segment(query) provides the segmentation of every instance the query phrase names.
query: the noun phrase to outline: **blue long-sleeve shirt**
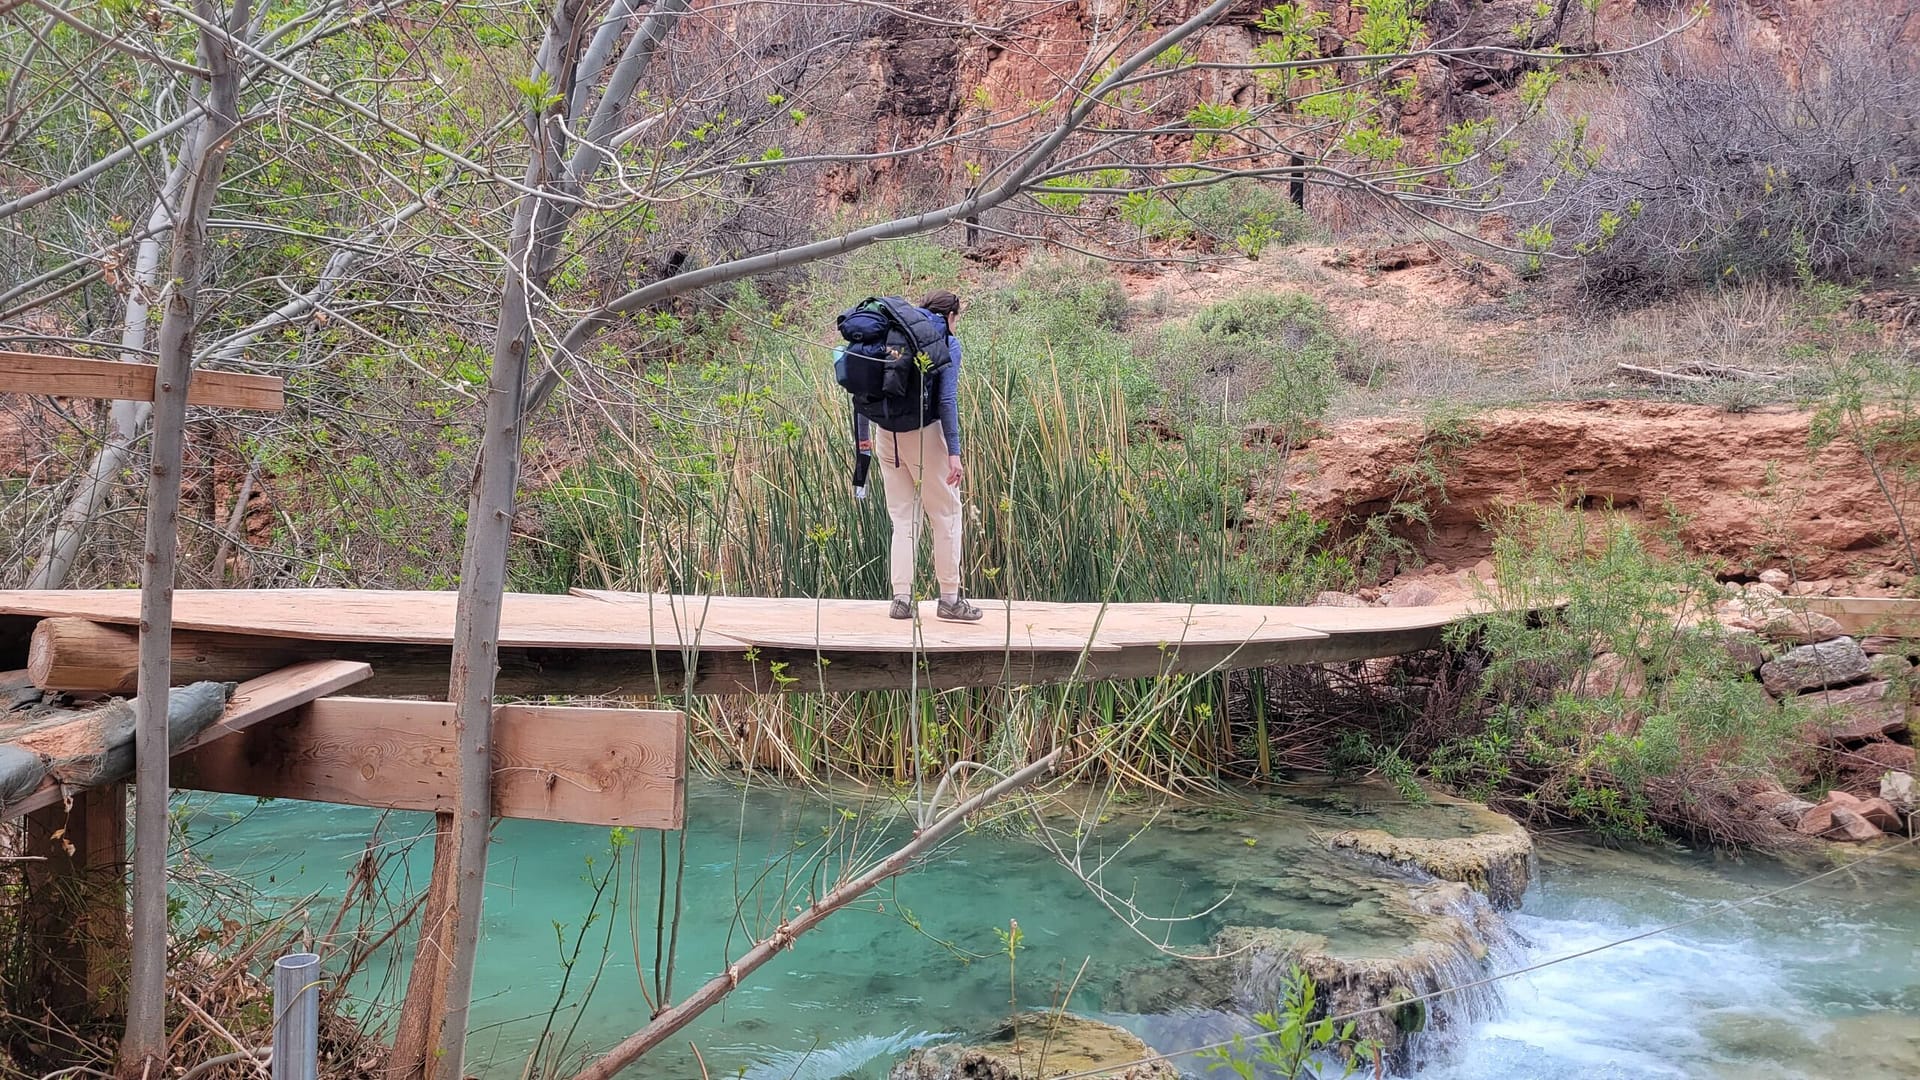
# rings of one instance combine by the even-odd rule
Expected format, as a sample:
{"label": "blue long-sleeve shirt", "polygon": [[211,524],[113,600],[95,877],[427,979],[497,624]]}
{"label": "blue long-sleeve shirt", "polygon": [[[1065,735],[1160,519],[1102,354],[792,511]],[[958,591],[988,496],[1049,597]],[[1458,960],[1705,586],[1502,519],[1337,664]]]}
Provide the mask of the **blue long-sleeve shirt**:
{"label": "blue long-sleeve shirt", "polygon": [[[929,396],[935,403],[935,419],[942,424],[948,454],[955,457],[961,454],[961,437],[958,419],[958,385],[962,352],[959,340],[949,332],[947,339],[950,361],[946,367],[932,376],[935,385],[931,387]],[[854,426],[856,442],[864,447],[870,438],[871,420],[856,412]],[[944,329],[945,322],[942,316],[930,313],[931,317],[940,320]]]}

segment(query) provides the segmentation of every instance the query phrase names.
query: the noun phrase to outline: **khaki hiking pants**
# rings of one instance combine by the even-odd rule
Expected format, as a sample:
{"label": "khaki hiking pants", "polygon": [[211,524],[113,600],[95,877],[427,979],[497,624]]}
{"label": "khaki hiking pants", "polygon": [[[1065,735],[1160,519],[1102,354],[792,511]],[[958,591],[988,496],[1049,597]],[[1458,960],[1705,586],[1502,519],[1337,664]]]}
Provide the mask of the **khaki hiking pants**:
{"label": "khaki hiking pants", "polygon": [[912,595],[916,554],[923,519],[930,522],[936,580],[943,594],[956,593],[960,585],[962,509],[959,489],[947,483],[947,453],[942,423],[935,421],[914,432],[894,433],[875,427],[874,461],[880,466],[882,482],[893,526],[890,567],[893,595]]}

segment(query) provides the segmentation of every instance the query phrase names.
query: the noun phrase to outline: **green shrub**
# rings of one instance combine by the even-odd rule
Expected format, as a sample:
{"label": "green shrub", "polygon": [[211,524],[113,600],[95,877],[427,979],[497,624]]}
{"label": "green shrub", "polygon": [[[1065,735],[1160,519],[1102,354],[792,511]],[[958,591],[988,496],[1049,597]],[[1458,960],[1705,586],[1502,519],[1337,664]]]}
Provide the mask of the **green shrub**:
{"label": "green shrub", "polygon": [[1183,191],[1175,204],[1199,234],[1213,238],[1218,244],[1229,245],[1248,257],[1257,259],[1269,245],[1297,243],[1306,236],[1309,227],[1305,215],[1286,198],[1284,183],[1243,178]]}
{"label": "green shrub", "polygon": [[1299,441],[1325,413],[1339,384],[1338,365],[1348,346],[1330,327],[1324,308],[1312,298],[1298,293],[1254,293],[1209,306],[1188,322],[1165,330],[1158,345],[1160,376],[1168,391],[1167,410],[1182,425],[1204,421],[1233,427],[1248,421],[1269,425],[1283,441]]}
{"label": "green shrub", "polygon": [[[1499,522],[1494,554],[1500,612],[1456,627],[1456,641],[1476,648],[1487,660],[1477,699],[1483,718],[1476,728],[1447,739],[1426,755],[1426,769],[1476,796],[1565,819],[1613,836],[1650,841],[1669,832],[1724,843],[1769,843],[1769,830],[1729,813],[1741,784],[1779,782],[1792,787],[1804,711],[1772,700],[1729,650],[1711,610],[1723,594],[1707,565],[1676,553],[1682,550],[1673,531],[1652,535],[1624,518],[1535,505],[1517,510]],[[1600,657],[1621,659],[1637,678],[1623,687],[1589,683]]]}
{"label": "green shrub", "polygon": [[1009,407],[1019,410],[1030,403],[1029,387],[1044,389],[1051,380],[1061,378],[1070,396],[1086,391],[1097,398],[1118,391],[1129,411],[1142,409],[1155,391],[1151,369],[1122,331],[1128,308],[1126,292],[1110,269],[1084,260],[1043,260],[1019,273],[1008,285],[967,298],[960,325],[968,382],[983,378],[1007,382]]}

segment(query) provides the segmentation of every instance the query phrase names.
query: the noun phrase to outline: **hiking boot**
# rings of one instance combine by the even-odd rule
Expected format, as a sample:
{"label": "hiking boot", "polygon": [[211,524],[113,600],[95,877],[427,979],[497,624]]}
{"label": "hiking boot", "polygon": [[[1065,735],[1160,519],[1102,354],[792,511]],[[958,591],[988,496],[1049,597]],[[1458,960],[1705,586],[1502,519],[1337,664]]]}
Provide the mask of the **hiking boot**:
{"label": "hiking boot", "polygon": [[964,595],[956,595],[952,600],[942,599],[938,601],[936,613],[938,618],[946,621],[977,622],[983,618],[983,611],[965,599]]}
{"label": "hiking boot", "polygon": [[911,619],[914,614],[913,604],[907,596],[894,596],[891,602],[889,614],[892,619],[901,620]]}

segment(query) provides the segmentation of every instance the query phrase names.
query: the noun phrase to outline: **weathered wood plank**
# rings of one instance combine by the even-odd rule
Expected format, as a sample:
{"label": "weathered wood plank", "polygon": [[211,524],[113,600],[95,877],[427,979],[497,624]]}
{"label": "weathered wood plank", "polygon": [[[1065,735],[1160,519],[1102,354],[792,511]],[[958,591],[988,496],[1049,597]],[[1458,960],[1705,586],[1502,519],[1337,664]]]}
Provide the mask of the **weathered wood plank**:
{"label": "weathered wood plank", "polygon": [[1860,635],[1869,634],[1908,638],[1920,638],[1920,600],[1876,597],[1796,597],[1787,597],[1784,602],[1794,607],[1830,616],[1851,634]]}
{"label": "weathered wood plank", "polygon": [[[291,716],[208,744],[175,759],[174,785],[181,788],[416,811],[445,812],[453,807],[456,767],[451,703],[365,698],[323,698],[295,711]],[[497,707],[493,755],[495,813],[507,817],[676,830],[684,825],[685,763],[685,715],[676,711],[510,705]]]}
{"label": "weathered wood plank", "polygon": [[216,740],[236,734],[256,724],[368,679],[373,671],[365,662],[341,660],[315,660],[299,663],[243,683],[237,688],[220,717],[194,737],[177,747],[174,754],[183,753]]}
{"label": "weathered wood plank", "polygon": [[116,783],[78,793],[70,810],[52,803],[27,815],[25,876],[30,901],[22,906],[27,924],[28,995],[66,1018],[105,1019],[119,1014],[124,980],[128,923],[125,903],[126,785]]}
{"label": "weathered wood plank", "polygon": [[[0,351],[0,392],[115,400],[153,401],[157,368],[153,365],[55,355]],[[198,369],[189,383],[187,404],[258,411],[278,411],[284,407],[284,382],[277,377]]]}

